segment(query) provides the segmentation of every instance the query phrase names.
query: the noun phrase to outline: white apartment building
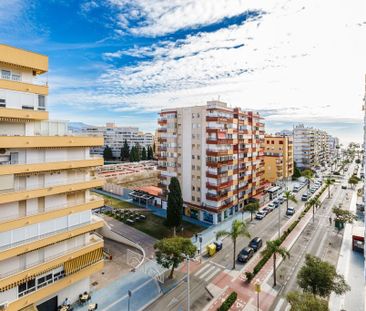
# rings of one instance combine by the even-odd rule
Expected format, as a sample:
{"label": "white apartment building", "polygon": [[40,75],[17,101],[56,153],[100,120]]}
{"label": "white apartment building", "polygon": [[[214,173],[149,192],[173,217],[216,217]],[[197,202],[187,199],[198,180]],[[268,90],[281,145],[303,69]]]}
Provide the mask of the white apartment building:
{"label": "white apartment building", "polygon": [[325,131],[310,127],[306,127],[302,124],[295,126],[293,131],[294,139],[294,159],[298,167],[303,168],[309,168],[313,169],[316,167],[326,165],[330,163],[334,156],[333,146],[337,143],[338,139],[337,138],[331,139],[331,136]]}
{"label": "white apartment building", "polygon": [[92,232],[103,225],[103,221],[91,213],[91,209],[103,206],[103,200],[91,195],[89,189],[103,185],[102,181],[94,178],[91,169],[102,164],[104,160],[90,156],[90,147],[104,144],[102,138],[71,136],[67,130],[67,123],[60,121],[49,121],[46,109],[48,86],[35,84],[35,77],[48,71],[48,60],[46,56],[0,44],[0,230],[0,310],[26,310],[54,311],[67,297],[71,303],[77,300],[79,294],[90,289],[89,275],[103,268],[103,239]]}
{"label": "white apartment building", "polygon": [[217,224],[239,211],[250,198],[260,198],[264,188],[264,169],[262,144],[264,139],[264,125],[261,118],[257,113],[244,111],[239,108],[229,108],[226,103],[218,101],[209,101],[207,105],[172,109],[165,109],[160,112],[158,135],[158,167],[161,171],[160,180],[160,186],[166,191],[172,177],[177,177],[181,185],[184,204],[184,212],[186,216],[210,223]]}
{"label": "white apartment building", "polygon": [[123,147],[125,140],[126,140],[130,148],[138,144],[141,148],[144,147],[153,146],[154,142],[154,135],[150,133],[144,133],[140,131],[138,127],[123,127],[117,126],[113,123],[107,123],[106,126],[101,127],[95,126],[85,128],[81,131],[87,135],[96,136],[104,136],[104,146],[92,148],[92,154],[98,154],[102,155],[105,146],[109,146],[112,150],[114,157],[119,158],[121,153],[121,148]]}

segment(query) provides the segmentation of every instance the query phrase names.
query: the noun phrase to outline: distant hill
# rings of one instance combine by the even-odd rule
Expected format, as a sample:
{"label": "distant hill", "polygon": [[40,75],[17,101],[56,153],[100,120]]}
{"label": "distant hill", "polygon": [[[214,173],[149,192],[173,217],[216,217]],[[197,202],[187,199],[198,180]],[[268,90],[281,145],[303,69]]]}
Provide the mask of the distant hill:
{"label": "distant hill", "polygon": [[86,124],[82,122],[69,122],[68,127],[70,131],[75,132],[81,132],[84,128],[92,126],[87,124]]}

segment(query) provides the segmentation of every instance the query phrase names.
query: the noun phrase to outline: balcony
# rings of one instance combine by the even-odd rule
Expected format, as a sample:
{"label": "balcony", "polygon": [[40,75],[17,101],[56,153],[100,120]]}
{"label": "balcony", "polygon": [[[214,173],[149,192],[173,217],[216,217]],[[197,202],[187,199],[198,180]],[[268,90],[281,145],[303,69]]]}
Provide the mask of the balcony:
{"label": "balcony", "polygon": [[30,120],[47,120],[48,118],[48,111],[32,110],[21,109],[5,108],[0,108],[0,119],[8,121],[9,120],[25,120],[23,121]]}
{"label": "balcony", "polygon": [[224,192],[226,193],[217,194],[213,194],[207,193],[206,195],[206,199],[212,201],[217,201],[215,202],[219,201],[224,200],[228,198],[228,192]]}
{"label": "balcony", "polygon": [[104,221],[99,218],[100,217],[93,216],[91,220],[87,222],[73,226],[62,229],[41,235],[38,235],[29,239],[5,245],[0,248],[0,260],[4,260],[13,257],[53,244],[70,238],[76,236],[89,232],[93,231],[104,226]]}
{"label": "balcony", "polygon": [[234,139],[226,138],[208,138],[206,141],[207,144],[226,144],[226,145],[230,144],[230,145],[234,143]]}
{"label": "balcony", "polygon": [[83,246],[79,246],[68,250],[64,253],[51,256],[44,258],[32,263],[30,266],[25,267],[20,267],[11,271],[8,271],[4,273],[0,273],[0,290],[6,288],[7,290],[20,284],[25,282],[25,281],[45,273],[45,271],[49,271],[63,265],[67,262],[71,261],[75,258],[79,257],[103,248],[103,239],[96,234],[92,234],[89,240]]}
{"label": "balcony", "polygon": [[39,148],[62,147],[82,147],[103,146],[104,142],[103,137],[94,137],[72,136],[66,136],[0,136],[0,146],[3,148]]}
{"label": "balcony", "polygon": [[216,122],[231,123],[233,122],[233,118],[232,117],[228,117],[208,115],[207,117],[206,115],[206,121],[209,122]]}
{"label": "balcony", "polygon": [[8,203],[13,202],[25,200],[57,194],[82,190],[103,186],[104,182],[102,179],[92,178],[87,180],[83,180],[76,182],[76,180],[73,182],[69,180],[61,182],[57,184],[41,186],[36,186],[40,188],[33,189],[17,187],[6,192],[0,193],[0,204]]}
{"label": "balcony", "polygon": [[207,149],[206,151],[206,155],[209,156],[225,156],[233,154],[233,151],[231,149],[223,150],[213,150]]}
{"label": "balcony", "polygon": [[15,174],[27,173],[60,170],[64,170],[78,168],[85,168],[89,167],[102,166],[104,162],[103,158],[92,158],[94,159],[78,160],[73,161],[47,162],[27,164],[10,164],[0,165],[0,175]]}
{"label": "balcony", "polygon": [[218,184],[212,184],[208,182],[206,183],[206,187],[209,189],[215,189],[219,190],[229,187],[233,185],[233,181],[231,180],[229,181],[228,181]]}
{"label": "balcony", "polygon": [[8,310],[19,310],[24,308],[30,305],[38,302],[50,296],[50,295],[54,295],[73,284],[88,277],[93,274],[103,269],[104,265],[103,258],[97,258],[94,260],[90,260],[88,263],[83,260],[85,264],[82,268],[78,269],[53,283],[42,288],[36,291],[30,293],[8,304]]}
{"label": "balcony", "polygon": [[69,202],[66,204],[52,207],[53,209],[48,211],[44,211],[29,213],[23,216],[19,215],[5,216],[0,217],[0,232],[8,231],[26,226],[32,224],[46,221],[52,219],[61,217],[88,210],[94,209],[100,207],[104,206],[104,201],[102,198],[95,196],[91,196],[90,201],[85,202],[81,201],[77,201]]}
{"label": "balcony", "polygon": [[40,85],[28,83],[17,81],[12,79],[12,80],[8,79],[2,75],[0,79],[0,89],[6,89],[14,91],[24,92],[28,93],[32,93],[46,96],[47,94],[48,96],[48,86],[46,85]]}
{"label": "balcony", "polygon": [[166,118],[160,117],[162,118],[158,118],[158,124],[161,125],[166,125],[167,123],[167,118]]}

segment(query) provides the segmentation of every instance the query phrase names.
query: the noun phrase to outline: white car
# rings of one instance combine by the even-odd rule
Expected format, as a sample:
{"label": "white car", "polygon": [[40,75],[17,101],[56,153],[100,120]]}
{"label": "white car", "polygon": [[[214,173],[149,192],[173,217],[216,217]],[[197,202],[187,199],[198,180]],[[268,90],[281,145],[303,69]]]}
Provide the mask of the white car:
{"label": "white car", "polygon": [[261,220],[266,216],[266,212],[265,212],[260,211],[256,213],[255,217],[257,220]]}
{"label": "white car", "polygon": [[276,208],[275,204],[271,203],[270,202],[267,206],[267,209],[271,212],[272,211]]}

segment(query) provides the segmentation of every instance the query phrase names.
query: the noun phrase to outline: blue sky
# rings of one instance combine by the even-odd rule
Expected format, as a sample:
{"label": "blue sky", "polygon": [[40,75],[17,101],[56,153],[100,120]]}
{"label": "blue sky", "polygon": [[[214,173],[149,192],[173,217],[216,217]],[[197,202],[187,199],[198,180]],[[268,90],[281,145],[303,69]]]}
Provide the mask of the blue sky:
{"label": "blue sky", "polygon": [[363,13],[366,9],[364,1],[355,0],[350,4],[340,0],[270,0],[266,1],[236,0],[69,0],[0,0],[0,42],[39,52],[49,56],[49,72],[46,78],[50,84],[49,107],[51,117],[100,125],[112,121],[122,125],[138,125],[142,130],[153,131],[156,126],[157,111],[161,108],[201,104],[218,96],[231,105],[260,111],[266,118],[266,127],[268,132],[292,128],[293,124],[301,123],[326,129],[346,142],[362,139],[362,99],[364,94],[366,18]]}

